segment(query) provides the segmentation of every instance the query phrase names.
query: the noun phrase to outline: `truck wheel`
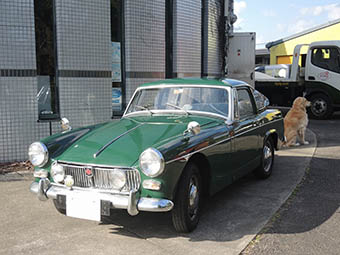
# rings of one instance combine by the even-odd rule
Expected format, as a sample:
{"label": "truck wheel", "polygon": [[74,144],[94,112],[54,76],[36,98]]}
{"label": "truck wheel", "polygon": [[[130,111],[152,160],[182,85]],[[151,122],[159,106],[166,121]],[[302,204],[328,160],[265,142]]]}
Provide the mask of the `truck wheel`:
{"label": "truck wheel", "polygon": [[201,192],[201,178],[198,167],[194,164],[190,163],[185,169],[183,174],[179,182],[177,191],[176,193],[174,207],[172,211],[172,221],[175,228],[177,232],[181,232],[185,233],[193,231],[196,227],[199,221],[200,216]]}
{"label": "truck wheel", "polygon": [[261,163],[258,168],[257,167],[254,171],[255,176],[261,179],[265,179],[269,177],[271,175],[274,162],[274,147],[272,139],[270,137],[265,140],[264,145],[262,150],[262,154]]}
{"label": "truck wheel", "polygon": [[308,113],[309,113],[311,118],[316,119],[325,119],[329,118],[332,114],[333,112],[333,108],[332,103],[330,99],[327,95],[320,93],[318,94],[312,95],[310,99],[311,103],[311,107],[308,109]]}

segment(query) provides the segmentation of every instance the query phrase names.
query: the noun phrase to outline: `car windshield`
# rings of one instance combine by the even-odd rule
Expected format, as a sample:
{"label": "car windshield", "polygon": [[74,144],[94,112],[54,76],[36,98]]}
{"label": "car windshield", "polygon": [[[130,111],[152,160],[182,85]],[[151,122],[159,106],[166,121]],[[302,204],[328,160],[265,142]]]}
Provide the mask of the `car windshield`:
{"label": "car windshield", "polygon": [[148,88],[142,89],[137,92],[133,98],[129,107],[126,112],[126,114],[137,112],[147,112],[150,114],[166,112],[173,112],[187,114],[191,114],[197,112],[211,113],[221,115],[228,118],[228,107],[229,99],[227,90],[223,88],[195,87],[177,87]]}

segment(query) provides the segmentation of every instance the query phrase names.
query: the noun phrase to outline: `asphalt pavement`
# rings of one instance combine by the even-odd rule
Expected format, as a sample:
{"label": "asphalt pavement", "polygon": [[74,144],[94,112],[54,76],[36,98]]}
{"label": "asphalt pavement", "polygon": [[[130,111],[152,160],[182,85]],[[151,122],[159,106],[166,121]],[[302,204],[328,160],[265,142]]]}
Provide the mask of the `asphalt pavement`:
{"label": "asphalt pavement", "polygon": [[170,213],[141,213],[135,217],[129,216],[125,210],[114,210],[110,218],[106,218],[100,223],[67,217],[60,214],[55,210],[52,201],[42,202],[29,192],[30,177],[0,177],[0,254],[108,254],[239,254],[258,234],[287,199],[302,179],[308,169],[315,151],[316,141],[315,134],[308,129],[307,137],[311,144],[277,152],[272,175],[268,180],[259,180],[250,174],[206,201],[198,228],[192,233],[183,235],[176,233],[172,226]]}
{"label": "asphalt pavement", "polygon": [[275,215],[262,231],[260,235],[256,236],[253,241],[242,254],[247,255],[259,254],[268,255],[278,254],[291,255],[309,255],[318,254],[336,255],[340,254],[340,174],[340,115],[338,114],[330,120],[324,120],[320,121],[314,120],[310,121],[309,128],[316,134],[318,143],[315,153],[310,165],[310,168],[302,182],[296,189],[290,198]]}

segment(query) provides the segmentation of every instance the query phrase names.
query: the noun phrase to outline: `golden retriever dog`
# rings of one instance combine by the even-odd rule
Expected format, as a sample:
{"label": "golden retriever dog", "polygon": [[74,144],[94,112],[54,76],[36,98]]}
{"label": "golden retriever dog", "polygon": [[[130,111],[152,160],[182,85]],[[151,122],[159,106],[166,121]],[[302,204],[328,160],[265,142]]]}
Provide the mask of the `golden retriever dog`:
{"label": "golden retriever dog", "polygon": [[[291,109],[289,110],[284,119],[284,133],[286,140],[283,145],[285,147],[293,146],[297,146],[301,144],[309,144],[305,139],[305,133],[308,123],[308,117],[306,111],[306,107],[309,107],[311,104],[306,98],[302,97],[297,97],[294,101]],[[297,143],[297,138],[299,138],[300,143]]]}

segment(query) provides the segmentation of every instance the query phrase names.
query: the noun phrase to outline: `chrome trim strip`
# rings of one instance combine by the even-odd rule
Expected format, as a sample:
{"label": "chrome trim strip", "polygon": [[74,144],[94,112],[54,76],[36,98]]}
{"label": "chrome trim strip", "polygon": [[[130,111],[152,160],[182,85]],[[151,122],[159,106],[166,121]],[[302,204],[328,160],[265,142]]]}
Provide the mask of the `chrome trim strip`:
{"label": "chrome trim strip", "polygon": [[[201,87],[209,88],[213,88],[224,89],[228,91],[229,99],[230,101],[231,87],[233,86],[229,85],[206,85],[196,85],[174,84],[162,84],[164,85],[159,85],[144,87],[138,87],[135,91],[128,104],[124,112],[122,117],[124,117],[128,115],[127,112],[132,102],[132,101],[136,94],[137,93],[141,90],[148,89],[162,88],[173,87],[196,87],[203,88]],[[230,106],[228,115],[230,116]],[[228,119],[230,118],[229,116]]]}
{"label": "chrome trim strip", "polygon": [[[224,120],[229,120],[230,118],[219,114],[208,112],[191,110],[187,110],[188,113],[191,114],[201,115],[211,117],[216,117],[220,118]],[[179,110],[152,110],[154,114],[155,113],[180,113],[185,114],[183,111]],[[128,117],[132,115],[136,115],[140,114],[149,113],[146,111],[135,111],[137,112],[128,113],[122,117]]]}
{"label": "chrome trim strip", "polygon": [[[100,192],[105,191],[109,193],[120,194],[128,194],[132,190],[139,190],[141,183],[141,179],[140,172],[136,168],[116,167],[102,167],[98,165],[80,164],[73,164],[61,162],[57,162],[62,166],[63,166],[67,175],[73,176],[74,180],[74,184],[72,188],[78,188],[86,190],[90,188],[98,190]],[[114,188],[110,183],[110,174],[113,170],[117,169],[125,173],[126,180],[126,184],[119,190]],[[87,178],[85,174],[85,169],[89,167],[93,168],[93,175],[91,178]],[[65,187],[65,185],[57,183],[52,184],[58,186]]]}
{"label": "chrome trim strip", "polygon": [[179,160],[181,160],[191,156],[192,155],[199,152],[212,147],[216,145],[218,145],[232,139],[232,137],[228,137],[228,138],[213,144],[207,146],[198,150],[184,155],[178,158],[176,158],[166,162],[165,164],[169,164]]}
{"label": "chrome trim strip", "polygon": [[103,151],[113,143],[119,139],[123,136],[134,130],[143,125],[143,123],[140,124],[133,128],[128,130],[122,134],[118,136],[109,142],[105,145],[97,152],[93,155],[94,157],[95,158],[99,156]]}
{"label": "chrome trim strip", "polygon": [[[95,190],[91,189],[83,192],[90,192],[95,194],[99,200],[111,201],[111,208],[116,209],[128,209],[130,206],[131,211],[136,210],[135,212],[141,211],[158,212],[166,212],[172,210],[174,203],[170,200],[166,199],[162,199],[150,198],[143,197],[139,199],[135,199],[129,195],[118,195],[99,192]],[[58,195],[62,195],[66,196],[73,191],[65,187],[61,187],[53,185],[49,186],[48,191],[39,190],[39,183],[33,181],[30,186],[30,191],[35,194],[43,193],[46,198],[56,199]],[[46,179],[41,179],[42,183],[46,181]],[[131,201],[129,205],[129,200]],[[45,184],[41,185],[44,186]]]}
{"label": "chrome trim strip", "polygon": [[174,162],[180,160],[187,158],[194,154],[217,145],[232,139],[236,137],[240,136],[246,133],[254,130],[260,128],[269,124],[271,124],[278,121],[280,121],[283,119],[278,119],[256,127],[238,134],[237,134],[233,136],[218,142],[207,146],[198,150],[184,155],[179,158],[173,159],[166,162],[165,164],[169,164]]}
{"label": "chrome trim strip", "polygon": [[[76,186],[72,186],[72,190],[88,192],[89,191],[94,192],[99,194],[103,194],[120,195],[128,195],[128,192],[121,192],[117,190],[109,190],[94,188],[82,187]],[[51,185],[50,186],[55,188],[66,189],[67,187],[65,185],[56,183],[51,183]]]}
{"label": "chrome trim strip", "polygon": [[113,168],[123,169],[132,170],[137,170],[137,169],[133,167],[123,166],[119,166],[107,165],[99,164],[83,163],[67,161],[57,160],[57,163],[60,164],[70,165],[77,166],[88,166],[99,167],[112,169]]}

